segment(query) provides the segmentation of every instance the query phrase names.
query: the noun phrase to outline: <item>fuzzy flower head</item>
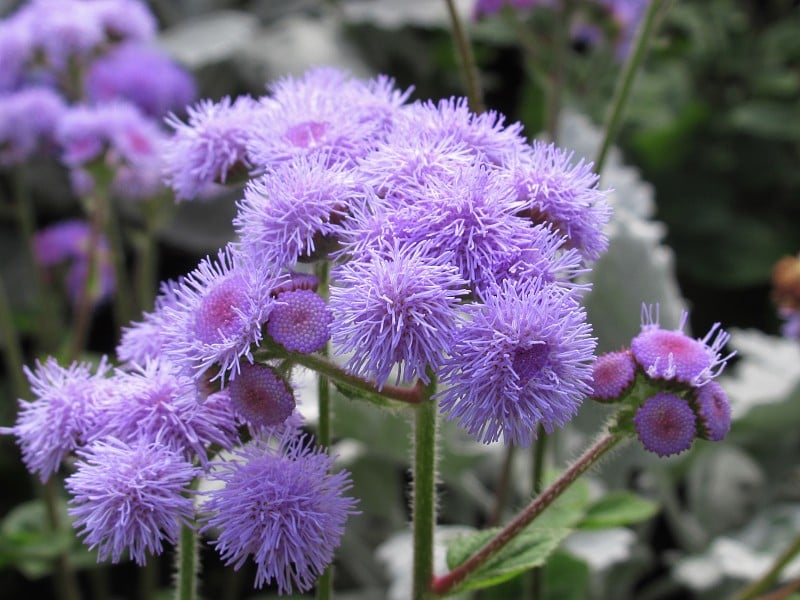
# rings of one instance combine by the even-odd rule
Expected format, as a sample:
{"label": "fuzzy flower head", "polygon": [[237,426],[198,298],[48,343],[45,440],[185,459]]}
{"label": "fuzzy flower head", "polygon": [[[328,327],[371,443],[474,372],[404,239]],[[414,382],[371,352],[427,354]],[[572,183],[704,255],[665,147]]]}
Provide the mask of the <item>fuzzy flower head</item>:
{"label": "fuzzy flower head", "polygon": [[375,253],[367,258],[351,261],[335,270],[333,279],[336,284],[331,290],[331,308],[334,318],[331,326],[333,342],[342,353],[354,353],[345,366],[351,372],[374,379],[379,388],[384,385],[394,367],[398,367],[397,381],[411,381],[416,377],[428,383],[427,366],[438,367],[451,344],[460,298],[467,293],[466,284],[454,266],[448,263],[450,257],[447,253],[434,257],[422,246],[396,246],[385,252]]}
{"label": "fuzzy flower head", "polygon": [[100,401],[97,425],[90,434],[93,441],[110,435],[130,444],[139,439],[155,442],[168,446],[189,461],[197,459],[205,465],[208,448],[213,445],[228,449],[238,440],[234,416],[227,394],[223,392],[212,394],[202,402],[198,402],[197,388],[192,380],[177,373],[170,363],[162,360],[148,362],[129,371],[117,370],[108,388],[108,394]]}
{"label": "fuzzy flower head", "polygon": [[703,339],[694,339],[684,333],[688,315],[684,311],[678,330],[662,330],[658,324],[658,312],[651,307],[643,307],[642,316],[642,332],[631,341],[631,351],[635,360],[651,378],[670,380],[698,387],[703,385],[719,375],[732,355],[721,356],[721,352],[730,335],[720,329],[719,323],[715,324]]}
{"label": "fuzzy flower head", "polygon": [[276,303],[270,295],[271,290],[281,283],[281,278],[255,265],[229,246],[220,251],[216,260],[205,259],[175,288],[176,304],[164,308],[164,326],[167,342],[165,350],[169,358],[197,381],[213,367],[219,370],[212,379],[221,378],[223,383],[228,373],[232,379],[239,370],[239,360],[243,357],[252,362],[251,344],[257,344],[262,338],[262,329]]}
{"label": "fuzzy flower head", "polygon": [[710,382],[694,391],[692,403],[698,418],[700,437],[712,441],[721,441],[728,433],[731,426],[731,407],[727,396],[721,385],[714,381]]}
{"label": "fuzzy flower head", "polygon": [[145,114],[153,118],[159,118],[171,111],[182,111],[185,106],[194,100],[195,92],[194,83],[190,75],[171,60],[161,51],[152,46],[133,43],[119,45],[97,60],[93,62],[85,77],[84,84],[88,98],[94,103],[103,103],[118,99],[133,103]]}
{"label": "fuzzy flower head", "polygon": [[277,342],[288,350],[308,354],[321,350],[325,345],[330,337],[330,326],[332,319],[331,313],[324,299],[312,291],[300,289],[282,293],[277,296],[278,301],[270,316],[267,326],[267,333]]}
{"label": "fuzzy flower head", "polygon": [[354,198],[360,196],[355,180],[351,173],[340,165],[332,164],[322,155],[308,157],[300,156],[279,164],[274,169],[251,181],[245,189],[244,198],[238,205],[239,210],[234,223],[242,241],[243,251],[265,262],[281,267],[290,267],[300,258],[313,256],[322,242],[323,248],[327,237],[335,240],[342,220]]}
{"label": "fuzzy flower head", "polygon": [[505,443],[526,446],[535,438],[539,423],[548,432],[564,425],[576,414],[582,399],[591,392],[593,351],[596,344],[585,314],[573,294],[556,285],[534,280],[523,285],[506,281],[482,302],[463,306],[466,319],[456,333],[450,356],[441,371],[442,390],[439,394],[441,408],[451,420],[455,420],[471,434],[485,443],[495,442],[503,437]]}
{"label": "fuzzy flower head", "polygon": [[591,398],[603,402],[618,400],[633,385],[636,373],[636,364],[630,352],[626,350],[605,353],[597,358],[593,366],[593,388]]}
{"label": "fuzzy flower head", "polygon": [[690,448],[696,435],[696,417],[690,406],[685,400],[674,394],[665,392],[660,392],[646,400],[638,410],[633,419],[638,438],[646,449],[657,454],[662,457],[680,453]]}
{"label": "fuzzy flower head", "polygon": [[549,223],[565,235],[570,246],[579,250],[586,259],[595,260],[607,249],[608,241],[603,231],[611,216],[611,210],[606,200],[606,192],[598,189],[599,176],[592,171],[592,164],[581,161],[574,163],[572,153],[543,142],[534,141],[531,149],[515,167],[515,183],[520,200],[525,203],[524,213],[537,223]]}
{"label": "fuzzy flower head", "polygon": [[151,360],[159,358],[167,345],[168,339],[165,326],[168,320],[166,307],[176,308],[178,303],[176,292],[178,285],[174,280],[161,282],[159,295],[156,297],[153,311],[143,313],[142,320],[130,323],[127,327],[122,328],[121,338],[116,350],[116,354],[119,360],[133,364],[144,364]]}
{"label": "fuzzy flower head", "polygon": [[122,42],[126,41],[139,42],[152,41],[156,36],[158,25],[155,17],[145,3],[138,0],[94,0],[90,3],[95,17],[99,22],[109,40],[113,42]]}
{"label": "fuzzy flower head", "polygon": [[263,111],[256,122],[254,138],[247,148],[257,169],[274,169],[280,163],[297,156],[324,155],[329,164],[340,163],[350,165],[365,155],[384,133],[396,107],[405,100],[406,94],[394,92],[389,80],[368,84],[352,79],[344,72],[330,68],[309,69],[301,78],[287,77],[269,85],[270,96],[262,100]]}
{"label": "fuzzy flower head", "polygon": [[34,399],[30,402],[20,399],[19,404],[20,409],[15,426],[4,432],[14,434],[22,451],[22,459],[29,472],[38,475],[43,483],[57,470],[63,458],[86,442],[95,424],[98,399],[102,395],[107,383],[105,377],[109,369],[104,359],[96,368],[88,363],[73,363],[68,367],[62,367],[51,357],[44,363],[37,362],[33,372],[25,366],[24,371],[30,383]]}
{"label": "fuzzy flower head", "polygon": [[303,439],[285,433],[276,447],[257,439],[240,450],[234,460],[223,464],[210,476],[226,484],[223,488],[213,492],[202,508],[209,513],[202,531],[219,530],[218,538],[213,542],[223,561],[237,570],[251,557],[257,566],[255,587],[260,588],[266,583],[276,583],[279,594],[308,591],[333,558],[334,549],[339,545],[348,516],[354,514],[355,501],[343,494],[352,487],[346,471],[332,472],[333,460],[322,448],[315,449]]}
{"label": "fuzzy flower head", "polygon": [[205,99],[187,110],[189,120],[185,123],[172,114],[166,121],[174,130],[174,134],[164,153],[164,176],[166,183],[175,191],[177,200],[191,200],[215,183],[224,183],[232,172],[249,170],[252,165],[246,148],[254,130],[253,121],[261,106],[251,98],[244,96],[232,101],[226,96],[216,103]]}
{"label": "fuzzy flower head", "polygon": [[243,364],[238,375],[226,388],[230,396],[230,402],[237,416],[253,427],[275,427],[285,422],[292,414],[296,405],[294,392],[289,383],[270,366],[258,364]]}
{"label": "fuzzy flower head", "polygon": [[80,452],[81,461],[76,472],[67,478],[65,484],[71,495],[69,514],[75,518],[74,526],[90,548],[97,548],[99,560],[120,561],[126,551],[139,566],[146,563],[146,554],[159,555],[163,550],[163,541],[175,544],[182,524],[190,523],[194,513],[193,500],[188,495],[189,487],[198,470],[167,445],[147,440],[140,440],[127,444],[112,437],[95,443]]}
{"label": "fuzzy flower head", "polygon": [[45,87],[33,87],[0,96],[0,166],[9,166],[25,162],[41,151],[43,152],[54,148],[55,130],[60,119],[66,110],[65,101],[55,92]]}

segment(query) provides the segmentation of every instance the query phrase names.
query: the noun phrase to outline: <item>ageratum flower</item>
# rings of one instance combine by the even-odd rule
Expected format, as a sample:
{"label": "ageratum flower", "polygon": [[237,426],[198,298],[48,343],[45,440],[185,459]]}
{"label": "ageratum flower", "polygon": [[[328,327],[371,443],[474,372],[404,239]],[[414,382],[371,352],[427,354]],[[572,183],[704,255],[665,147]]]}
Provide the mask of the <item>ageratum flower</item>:
{"label": "ageratum flower", "polygon": [[593,366],[592,398],[599,401],[614,401],[620,398],[633,385],[636,373],[636,363],[628,350],[619,351],[606,353],[598,357]]}
{"label": "ageratum flower", "polygon": [[382,79],[372,85],[350,79],[346,73],[332,68],[309,69],[301,78],[286,77],[268,86],[270,96],[261,100],[263,109],[253,126],[254,136],[247,149],[256,168],[264,170],[274,169],[280,163],[296,156],[323,155],[329,164],[340,163],[352,166],[371,149],[392,122],[392,114],[408,95],[392,90],[390,80]]}
{"label": "ageratum flower", "polygon": [[163,323],[166,343],[164,352],[188,375],[199,381],[212,368],[217,370],[212,379],[220,378],[223,383],[228,374],[232,379],[238,372],[240,358],[253,361],[251,346],[262,340],[262,329],[276,303],[269,293],[281,283],[281,278],[248,260],[229,245],[219,253],[215,261],[207,257],[175,288],[176,303],[164,307]]}
{"label": "ageratum flower", "polygon": [[237,416],[249,424],[256,427],[275,427],[285,422],[292,414],[296,406],[294,392],[290,384],[271,367],[267,365],[255,364],[245,364],[240,367],[240,374],[230,383],[226,389],[230,396],[231,405]]}
{"label": "ageratum flower", "polygon": [[131,323],[126,327],[122,328],[121,338],[116,350],[116,354],[119,360],[133,364],[144,364],[151,360],[162,357],[162,352],[167,344],[167,336],[165,330],[165,310],[167,306],[176,307],[178,302],[178,298],[175,291],[178,286],[177,282],[170,280],[160,283],[160,293],[155,299],[153,311],[143,313],[141,321]]}
{"label": "ageratum flower", "polygon": [[690,406],[685,400],[674,394],[666,392],[659,392],[645,401],[637,411],[633,421],[639,439],[647,450],[655,453],[662,457],[680,453],[690,448],[696,435],[696,417]]}
{"label": "ageratum flower", "polygon": [[397,380],[410,381],[417,377],[428,383],[427,366],[437,367],[451,346],[460,298],[467,293],[466,282],[460,277],[456,268],[449,263],[451,257],[446,252],[436,256],[423,245],[413,246],[395,246],[388,251],[375,253],[347,263],[335,270],[333,276],[334,285],[330,292],[330,307],[334,317],[331,327],[333,343],[341,353],[354,353],[345,366],[351,372],[374,379],[379,388],[384,385],[394,367],[398,367]]}
{"label": "ageratum flower", "polygon": [[731,407],[727,395],[721,385],[714,381],[710,381],[695,391],[690,401],[699,420],[699,433],[701,437],[710,441],[720,441],[727,435],[731,426]]}
{"label": "ageratum flower", "polygon": [[21,163],[31,158],[38,152],[53,149],[56,126],[66,110],[66,104],[62,97],[50,89],[41,87],[32,87],[5,95],[0,95],[0,165],[9,166]]}
{"label": "ageratum flower", "polygon": [[658,311],[644,306],[642,312],[642,331],[631,341],[631,351],[635,360],[651,378],[670,380],[698,387],[712,380],[722,371],[732,355],[721,356],[721,352],[730,337],[727,333],[720,329],[720,323],[715,323],[703,339],[694,339],[683,333],[689,315],[683,312],[678,329],[674,330],[661,329],[658,322]]}
{"label": "ageratum flower", "polygon": [[199,403],[197,388],[192,380],[176,372],[174,366],[164,360],[152,360],[141,366],[134,366],[131,371],[117,370],[108,387],[107,394],[100,400],[97,424],[89,434],[91,441],[113,436],[126,443],[133,443],[138,439],[156,441],[171,448],[190,462],[196,459],[205,465],[208,448],[213,444],[229,450],[238,438],[231,404],[225,392],[212,394]]}
{"label": "ageratum flower", "polygon": [[301,257],[310,257],[326,238],[335,238],[340,228],[339,222],[343,219],[352,200],[361,195],[352,173],[341,165],[332,164],[322,155],[308,157],[299,156],[280,164],[260,177],[251,181],[245,189],[244,198],[238,205],[238,213],[234,221],[244,251],[260,261],[282,267],[290,267]]}
{"label": "ageratum flower", "polygon": [[300,289],[281,293],[277,295],[278,301],[270,316],[267,326],[267,333],[277,342],[288,350],[308,354],[321,350],[330,338],[331,313],[324,299],[311,290]]}
{"label": "ageratum flower", "polygon": [[107,38],[111,41],[150,41],[155,38],[158,26],[157,20],[145,3],[138,0],[94,0],[89,4],[96,18],[102,26]]}
{"label": "ageratum flower", "polygon": [[86,442],[96,422],[98,399],[103,393],[107,384],[106,375],[110,368],[104,359],[95,367],[87,363],[74,362],[66,368],[59,365],[55,359],[49,357],[45,363],[37,362],[34,370],[24,367],[34,397],[34,401],[18,400],[20,408],[15,426],[1,431],[15,435],[22,452],[22,459],[29,472],[38,475],[43,483],[56,472],[63,458]]}
{"label": "ageratum flower", "polygon": [[591,392],[593,351],[596,344],[584,311],[573,295],[560,286],[533,280],[526,283],[505,282],[482,302],[463,306],[466,318],[455,334],[455,342],[441,371],[442,390],[438,394],[443,412],[452,420],[456,420],[471,434],[485,443],[495,442],[502,437],[505,443],[526,446],[535,438],[537,426],[541,424],[548,433],[563,425],[576,414],[583,398]]}
{"label": "ageratum flower", "polygon": [[599,176],[592,171],[592,164],[581,161],[573,164],[573,154],[554,145],[535,141],[514,168],[515,185],[520,199],[525,205],[523,214],[537,223],[550,223],[566,237],[570,246],[579,250],[587,260],[595,260],[607,249],[608,241],[603,229],[610,219],[611,209],[606,200],[606,192],[598,189]]}
{"label": "ageratum flower", "polygon": [[251,98],[244,96],[232,101],[226,96],[216,103],[205,100],[187,109],[189,122],[185,123],[172,114],[166,121],[176,132],[164,152],[164,177],[167,184],[175,191],[177,200],[187,200],[195,198],[213,183],[225,183],[231,172],[249,169],[253,166],[245,148],[254,131],[253,122],[256,114],[260,109],[259,104]]}
{"label": "ageratum flower", "polygon": [[126,550],[137,565],[145,565],[147,553],[158,556],[163,550],[163,542],[175,543],[182,525],[190,522],[194,514],[193,499],[188,495],[190,483],[199,472],[176,451],[160,442],[141,439],[128,444],[113,438],[95,442],[81,451],[77,471],[66,479],[65,486],[72,496],[69,513],[75,520],[73,525],[90,548],[97,548],[99,561],[110,559],[114,563],[120,562]]}
{"label": "ageratum flower", "polygon": [[217,548],[223,561],[237,570],[251,557],[257,566],[255,587],[260,588],[266,583],[276,583],[279,594],[308,591],[333,558],[334,551],[340,542],[348,516],[355,513],[355,500],[343,495],[351,486],[349,475],[344,471],[332,473],[333,459],[321,448],[315,448],[291,432],[285,432],[276,447],[258,439],[239,450],[233,460],[222,464],[210,476],[226,485],[212,492],[201,508],[209,513],[201,532],[218,531],[217,539],[211,542]]}
{"label": "ageratum flower", "polygon": [[98,104],[116,100],[122,100],[134,103],[145,115],[159,119],[171,111],[182,111],[186,105],[193,101],[195,96],[195,88],[193,80],[187,72],[176,64],[163,52],[152,46],[135,43],[120,44],[92,63],[84,79],[84,87],[89,100]]}

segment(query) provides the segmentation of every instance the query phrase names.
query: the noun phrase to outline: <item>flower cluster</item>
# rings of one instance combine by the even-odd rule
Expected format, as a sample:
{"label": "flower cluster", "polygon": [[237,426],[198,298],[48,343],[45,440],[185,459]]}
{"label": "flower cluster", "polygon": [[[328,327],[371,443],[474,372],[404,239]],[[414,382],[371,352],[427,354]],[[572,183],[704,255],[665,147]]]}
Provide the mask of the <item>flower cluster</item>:
{"label": "flower cluster", "polygon": [[715,324],[703,339],[695,339],[684,333],[687,317],[685,312],[677,330],[666,330],[659,327],[657,310],[644,308],[641,332],[631,341],[630,348],[601,355],[594,364],[592,398],[601,402],[629,402],[634,410],[632,424],[639,439],[646,449],[661,456],[676,454],[689,449],[696,437],[712,441],[719,441],[727,435],[731,424],[731,411],[729,402],[723,389],[714,379],[721,373],[731,356],[721,354],[730,336]]}

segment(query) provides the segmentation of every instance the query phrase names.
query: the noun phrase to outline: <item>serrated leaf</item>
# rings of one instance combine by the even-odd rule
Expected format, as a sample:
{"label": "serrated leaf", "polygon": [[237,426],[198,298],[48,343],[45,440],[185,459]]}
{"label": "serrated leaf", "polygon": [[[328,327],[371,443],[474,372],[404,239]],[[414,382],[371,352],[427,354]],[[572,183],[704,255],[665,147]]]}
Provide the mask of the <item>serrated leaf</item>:
{"label": "serrated leaf", "polygon": [[[574,483],[550,506],[541,513],[526,529],[468,577],[461,585],[454,588],[453,592],[485,588],[504,582],[534,567],[541,566],[584,517],[589,498],[589,490],[588,483],[581,479]],[[448,545],[447,562],[450,569],[457,567],[494,537],[501,529],[497,528],[459,537]],[[555,479],[555,474],[551,474],[546,478],[549,482]]]}
{"label": "serrated leaf", "polygon": [[[475,571],[464,581],[451,591],[454,593],[490,587],[508,580],[534,567],[541,566],[571,532],[571,528],[536,528],[531,526],[507,544],[504,548]],[[459,565],[481,548],[501,530],[497,528],[463,536],[450,543],[447,554],[447,562],[451,569]]]}
{"label": "serrated leaf", "polygon": [[594,529],[624,526],[647,520],[656,514],[659,509],[658,504],[631,492],[625,491],[618,491],[607,494],[591,505],[588,509],[586,515],[579,525],[580,529]]}

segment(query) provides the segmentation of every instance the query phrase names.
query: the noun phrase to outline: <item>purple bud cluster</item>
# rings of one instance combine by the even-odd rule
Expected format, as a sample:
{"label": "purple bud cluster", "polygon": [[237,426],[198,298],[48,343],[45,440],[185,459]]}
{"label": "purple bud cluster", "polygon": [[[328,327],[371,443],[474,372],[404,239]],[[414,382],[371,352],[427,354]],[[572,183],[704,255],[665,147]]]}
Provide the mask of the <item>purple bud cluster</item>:
{"label": "purple bud cluster", "polygon": [[695,437],[718,442],[727,435],[731,424],[731,408],[724,390],[714,379],[721,373],[731,356],[721,354],[730,336],[715,324],[703,339],[695,339],[684,333],[688,314],[684,313],[678,329],[666,330],[659,327],[657,313],[647,307],[643,312],[642,330],[631,342],[630,348],[608,353],[598,357],[593,367],[592,399],[602,402],[629,401],[636,411],[632,421],[637,436],[646,449],[661,456],[676,454],[689,449]]}

